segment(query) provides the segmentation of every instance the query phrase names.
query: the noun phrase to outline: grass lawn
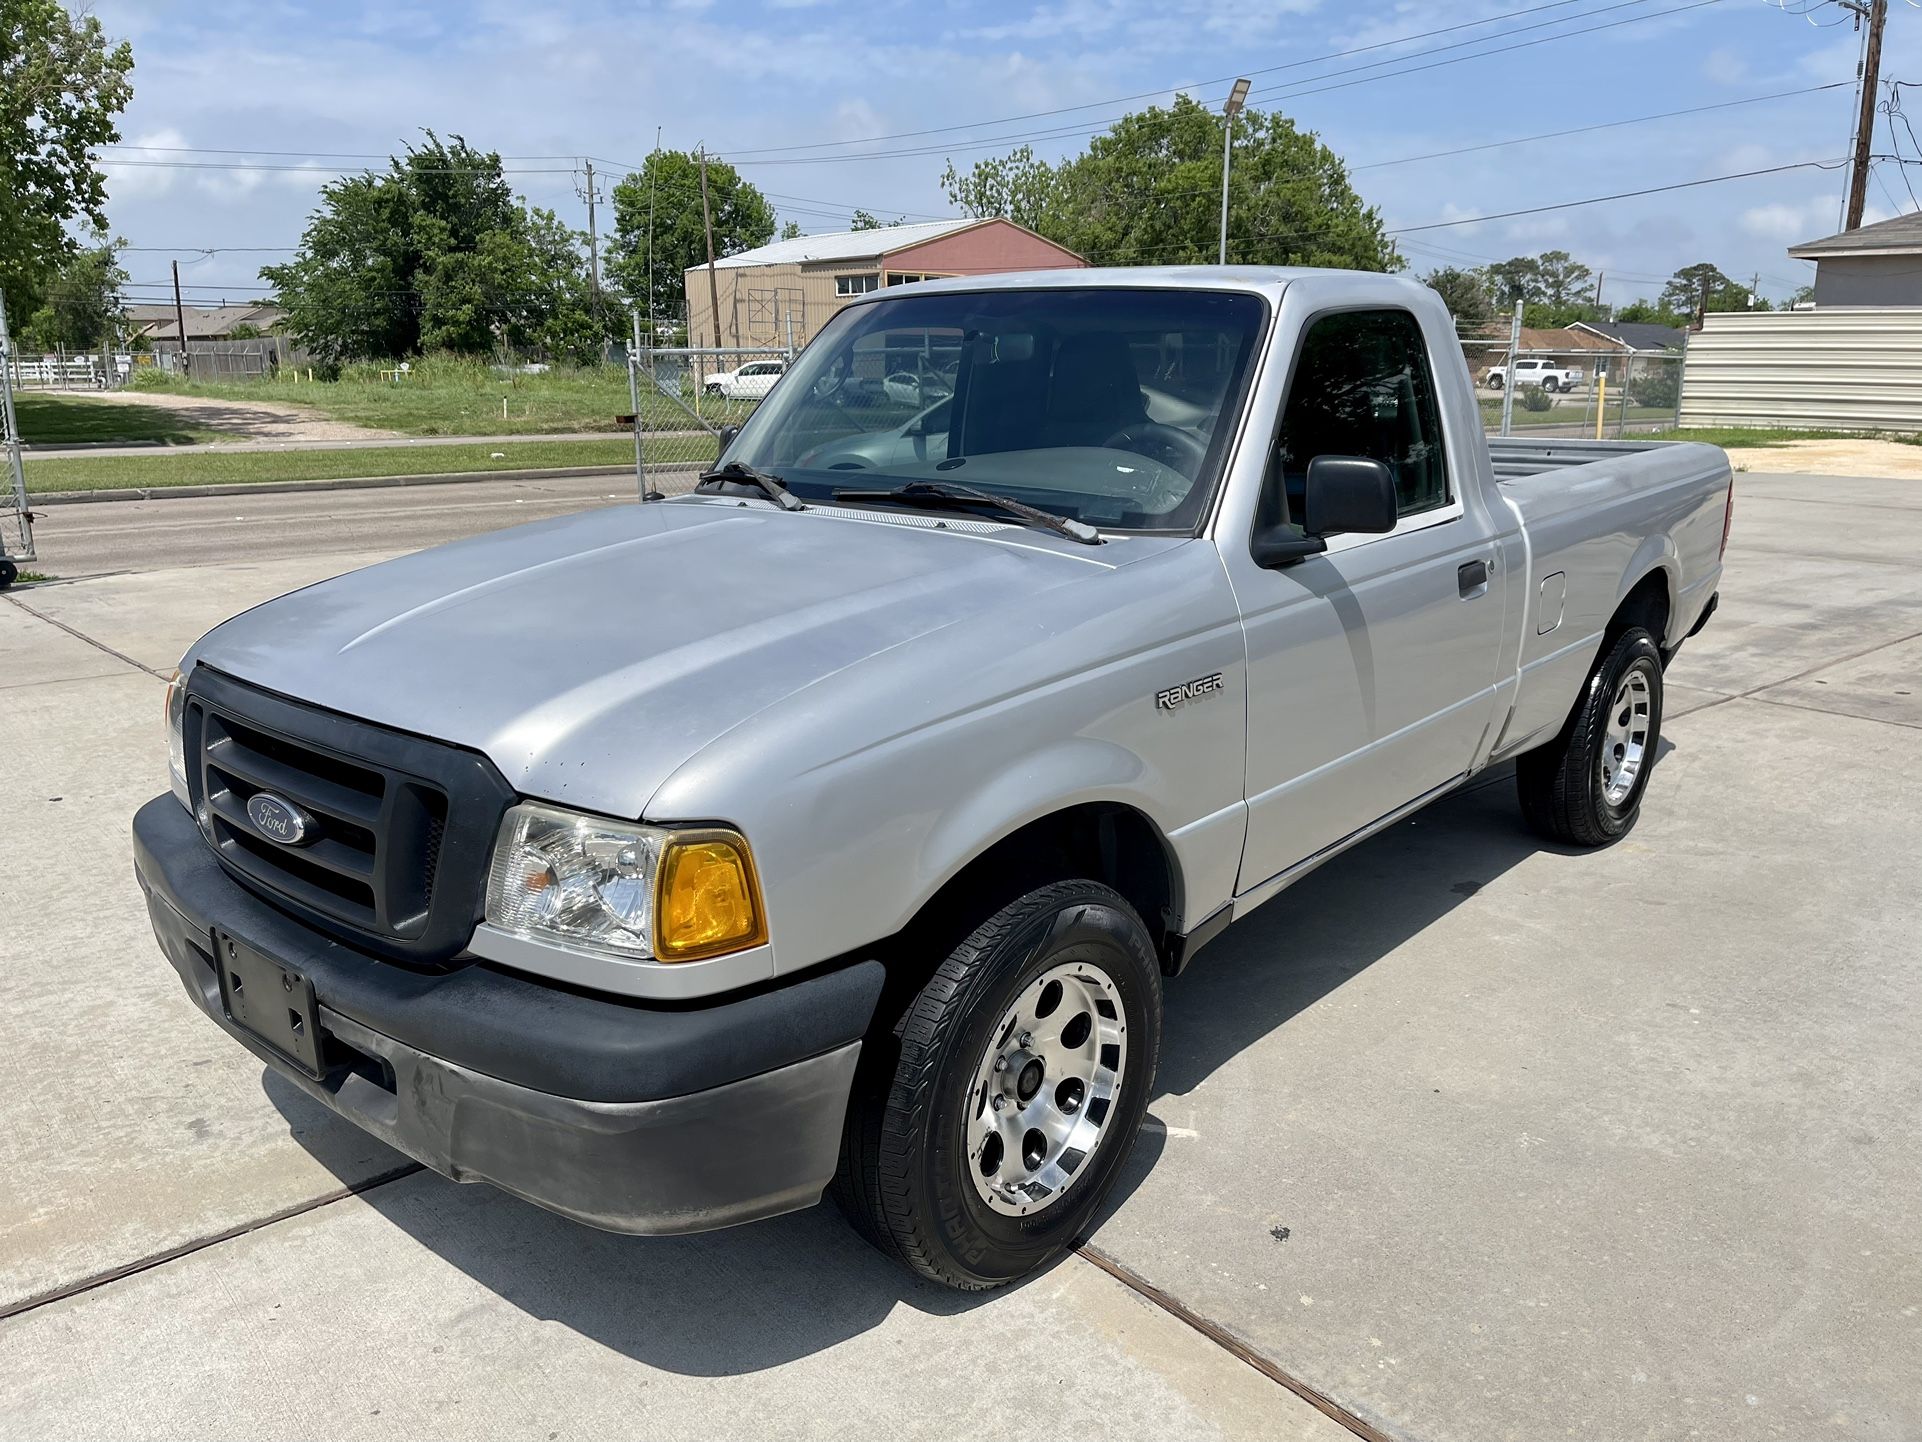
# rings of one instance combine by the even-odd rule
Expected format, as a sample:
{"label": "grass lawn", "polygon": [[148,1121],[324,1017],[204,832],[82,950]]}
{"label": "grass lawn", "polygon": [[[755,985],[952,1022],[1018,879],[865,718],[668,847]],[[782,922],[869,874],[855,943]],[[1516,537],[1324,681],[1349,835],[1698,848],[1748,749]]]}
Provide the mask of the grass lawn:
{"label": "grass lawn", "polygon": [[[404,380],[383,379],[376,367],[347,367],[340,380],[309,382],[285,371],[283,379],[246,382],[187,382],[150,370],[136,375],[136,388],[216,399],[306,406],[327,419],[419,436],[495,435],[614,432],[623,429],[614,418],[632,410],[626,371],[621,367],[558,368],[539,374],[502,375],[485,364],[453,358],[429,357],[415,362]],[[697,423],[673,401],[644,386],[642,398],[643,423],[651,429],[685,429]],[[701,397],[700,414],[717,424],[744,419],[753,406]]]}
{"label": "grass lawn", "polygon": [[195,424],[178,412],[162,407],[73,396],[16,392],[14,399],[21,437],[27,443],[44,445],[99,442],[186,444],[218,440],[221,433]]}
{"label": "grass lawn", "polygon": [[1922,444],[1922,436],[1899,434],[1827,430],[1809,430],[1778,428],[1707,427],[1703,428],[1673,429],[1644,433],[1643,439],[1695,441],[1727,448],[1764,447],[1777,446],[1791,441],[1854,439],[1891,441],[1906,444]]}
{"label": "grass lawn", "polygon": [[[30,493],[211,484],[310,481],[332,479],[587,466],[632,466],[633,448],[630,438],[601,439],[272,452],[193,452],[136,456],[28,458],[24,465]],[[698,437],[654,441],[648,452],[649,463],[708,462],[714,458],[714,442]]]}
{"label": "grass lawn", "polygon": [[[1588,434],[1592,435],[1595,419],[1592,403],[1587,409],[1578,401],[1572,404],[1565,401],[1545,412],[1527,412],[1518,396],[1512,414],[1512,428],[1517,431],[1538,426],[1585,426]],[[1629,422],[1670,419],[1674,413],[1673,407],[1648,407],[1631,405],[1625,416]],[[1485,425],[1491,433],[1500,429],[1501,402],[1483,397],[1480,404]],[[1610,402],[1604,425],[1604,437],[1610,437],[1623,411],[1615,404]]]}

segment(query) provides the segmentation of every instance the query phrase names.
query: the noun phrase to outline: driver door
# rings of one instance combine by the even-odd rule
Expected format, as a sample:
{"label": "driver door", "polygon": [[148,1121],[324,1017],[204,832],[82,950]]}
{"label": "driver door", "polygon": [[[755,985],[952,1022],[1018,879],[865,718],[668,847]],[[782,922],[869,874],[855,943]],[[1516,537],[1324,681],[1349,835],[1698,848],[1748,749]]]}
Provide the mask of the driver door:
{"label": "driver door", "polygon": [[1423,326],[1410,311],[1385,306],[1325,312],[1306,321],[1258,502],[1256,525],[1289,524],[1301,516],[1307,466],[1318,455],[1362,456],[1384,462],[1396,477],[1398,521],[1392,533],[1330,537],[1326,553],[1271,571],[1236,562],[1236,590],[1243,609],[1249,668],[1247,778],[1249,825],[1239,891],[1260,885],[1464,774],[1491,716],[1503,625],[1502,584],[1491,525],[1479,505],[1466,507],[1460,488],[1470,480],[1451,467]]}

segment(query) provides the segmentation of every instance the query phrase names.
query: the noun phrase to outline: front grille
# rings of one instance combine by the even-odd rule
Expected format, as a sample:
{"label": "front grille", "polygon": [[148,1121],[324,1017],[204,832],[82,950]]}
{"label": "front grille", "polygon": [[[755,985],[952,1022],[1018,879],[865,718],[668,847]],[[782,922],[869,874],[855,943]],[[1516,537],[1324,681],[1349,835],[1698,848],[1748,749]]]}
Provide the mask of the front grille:
{"label": "front grille", "polygon": [[[204,833],[229,872],[271,900],[392,954],[427,961],[443,960],[462,948],[479,918],[487,855],[511,791],[489,762],[474,753],[325,711],[245,685],[201,665],[190,683],[186,721],[191,795]],[[248,803],[263,791],[300,809],[306,830],[298,845],[274,840],[250,820]]]}

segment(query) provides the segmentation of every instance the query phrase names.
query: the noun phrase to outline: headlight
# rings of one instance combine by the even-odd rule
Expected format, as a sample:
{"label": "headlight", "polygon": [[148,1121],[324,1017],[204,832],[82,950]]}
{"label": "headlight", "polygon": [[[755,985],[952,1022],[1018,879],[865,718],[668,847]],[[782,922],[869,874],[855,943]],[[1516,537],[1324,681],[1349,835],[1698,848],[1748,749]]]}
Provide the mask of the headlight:
{"label": "headlight", "polygon": [[168,679],[164,707],[169,753],[169,778],[172,791],[185,807],[192,808],[186,775],[186,762],[184,738],[184,720],[186,697],[186,677],[176,669]]}
{"label": "headlight", "polygon": [[512,807],[503,819],[490,872],[486,906],[488,924],[519,936],[585,945],[622,955],[670,961],[694,960],[744,949],[767,940],[767,929],[751,855],[743,837],[723,829],[677,830],[606,820],[532,802]]}

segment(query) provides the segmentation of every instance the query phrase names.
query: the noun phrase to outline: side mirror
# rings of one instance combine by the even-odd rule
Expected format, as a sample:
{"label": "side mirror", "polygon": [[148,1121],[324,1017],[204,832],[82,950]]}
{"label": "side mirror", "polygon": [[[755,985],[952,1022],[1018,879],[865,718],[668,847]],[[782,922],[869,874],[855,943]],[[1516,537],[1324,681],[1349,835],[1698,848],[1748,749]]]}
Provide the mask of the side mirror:
{"label": "side mirror", "polygon": [[1307,473],[1303,528],[1308,534],[1319,537],[1350,533],[1380,534],[1392,531],[1397,523],[1398,511],[1393,472],[1381,461],[1361,457],[1321,456],[1311,460]]}
{"label": "side mirror", "polygon": [[1269,569],[1283,568],[1326,550],[1326,536],[1347,533],[1382,534],[1393,530],[1399,517],[1393,475],[1385,463],[1359,457],[1323,456],[1311,460],[1306,479],[1302,535],[1282,526],[1256,533],[1250,550],[1257,565]]}
{"label": "side mirror", "polygon": [[731,424],[721,428],[717,435],[718,443],[717,460],[724,455],[737,437],[740,431],[740,426]]}

